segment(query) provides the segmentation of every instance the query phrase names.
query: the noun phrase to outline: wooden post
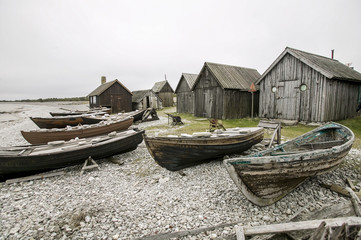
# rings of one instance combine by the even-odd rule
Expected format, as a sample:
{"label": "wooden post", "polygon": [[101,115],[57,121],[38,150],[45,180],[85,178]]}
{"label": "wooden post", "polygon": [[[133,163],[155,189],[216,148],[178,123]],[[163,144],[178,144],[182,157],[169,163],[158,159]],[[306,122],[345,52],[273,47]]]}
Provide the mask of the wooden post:
{"label": "wooden post", "polygon": [[251,112],[251,118],[253,119],[254,105],[254,92],[251,92],[252,97]]}

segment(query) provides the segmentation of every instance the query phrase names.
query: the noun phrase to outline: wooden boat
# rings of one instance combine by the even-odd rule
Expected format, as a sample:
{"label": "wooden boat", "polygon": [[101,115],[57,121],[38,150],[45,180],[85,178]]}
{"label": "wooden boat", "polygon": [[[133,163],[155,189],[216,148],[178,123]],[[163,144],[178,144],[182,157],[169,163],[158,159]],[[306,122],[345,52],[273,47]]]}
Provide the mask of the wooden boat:
{"label": "wooden boat", "polygon": [[94,159],[99,159],[130,151],[135,150],[142,141],[143,140],[142,135],[145,132],[137,129],[131,129],[123,131],[111,133],[91,138],[81,139],[73,139],[69,141],[60,141],[50,142],[44,145],[37,145],[19,146],[0,148],[0,176],[6,176],[24,173],[42,172],[48,170],[55,169],[77,164],[85,161],[90,156]]}
{"label": "wooden boat", "polygon": [[26,131],[21,131],[23,136],[29,143],[34,144],[44,144],[48,142],[60,140],[64,140],[66,141],[76,137],[81,138],[91,137],[108,133],[115,131],[125,130],[131,126],[133,122],[133,118],[121,118],[119,119],[102,121],[97,124],[85,125],[81,125],[73,127],[60,128],[46,129],[41,129]]}
{"label": "wooden boat", "polygon": [[195,133],[191,135],[182,134],[181,136],[155,137],[143,136],[147,147],[154,160],[161,166],[171,171],[175,171],[215,159],[219,159],[228,154],[234,154],[241,153],[263,140],[264,133],[263,128],[254,127],[256,128],[239,128],[231,129],[222,132],[221,129],[215,133]]}
{"label": "wooden boat", "polygon": [[[91,114],[85,114],[81,115],[78,115],[62,116],[45,118],[41,117],[30,117],[31,120],[40,128],[48,128],[46,129],[55,128],[63,128],[67,126],[75,126],[80,124],[84,124],[84,120],[83,117],[92,116]],[[98,123],[103,120],[94,120],[93,123]]]}
{"label": "wooden boat", "polygon": [[145,110],[138,110],[129,112],[121,113],[120,113],[112,115],[107,114],[101,115],[96,115],[92,114],[84,116],[83,119],[85,124],[92,124],[97,123],[100,121],[109,119],[113,119],[121,117],[133,117],[133,122],[135,122],[141,120],[142,120],[143,112],[144,114]]}
{"label": "wooden boat", "polygon": [[111,113],[111,109],[109,108],[94,108],[87,111],[75,111],[57,112],[49,112],[51,116],[55,117],[62,116],[82,115],[83,114],[107,114],[105,113],[109,114]]}
{"label": "wooden boat", "polygon": [[248,156],[237,158],[233,158],[224,160],[224,164],[232,179],[243,194],[253,203],[260,206],[266,206],[274,203],[282,198],[310,177],[323,174],[334,169],[340,164],[351,148],[354,141],[354,134],[350,129],[340,124],[331,122],[313,130],[292,140],[276,146],[273,148]]}

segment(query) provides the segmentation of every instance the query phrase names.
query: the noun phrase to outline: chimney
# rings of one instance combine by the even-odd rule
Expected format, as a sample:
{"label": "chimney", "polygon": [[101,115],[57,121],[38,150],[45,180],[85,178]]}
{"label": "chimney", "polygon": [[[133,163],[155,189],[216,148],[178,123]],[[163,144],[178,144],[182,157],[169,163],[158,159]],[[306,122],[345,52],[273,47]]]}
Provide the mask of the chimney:
{"label": "chimney", "polygon": [[106,77],[105,76],[101,76],[101,84],[105,84],[106,82]]}
{"label": "chimney", "polygon": [[334,49],[332,49],[331,52],[331,59],[334,59]]}

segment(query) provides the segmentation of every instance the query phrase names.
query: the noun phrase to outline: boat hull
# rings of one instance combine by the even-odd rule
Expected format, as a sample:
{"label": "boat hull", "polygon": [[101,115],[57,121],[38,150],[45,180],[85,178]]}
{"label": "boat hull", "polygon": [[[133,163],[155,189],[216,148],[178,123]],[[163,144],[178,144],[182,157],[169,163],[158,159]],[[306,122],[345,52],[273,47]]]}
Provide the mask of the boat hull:
{"label": "boat hull", "polygon": [[219,138],[178,138],[156,137],[154,138],[144,135],[144,139],[147,147],[154,160],[161,166],[171,171],[176,171],[216,159],[219,159],[228,154],[236,154],[241,153],[250,148],[254,145],[262,141],[264,133],[262,128],[252,133],[238,136]]}
{"label": "boat hull", "polygon": [[48,142],[60,140],[65,140],[65,141],[76,138],[76,137],[81,138],[85,138],[104,134],[109,133],[113,131],[119,131],[127,129],[131,126],[133,122],[133,118],[126,118],[126,119],[112,123],[99,125],[100,126],[93,125],[85,126],[87,125],[80,126],[70,130],[62,129],[50,129],[46,131],[39,131],[41,130],[33,131],[21,131],[23,136],[29,143],[34,144],[45,144]]}
{"label": "boat hull", "polygon": [[67,126],[75,126],[79,124],[84,124],[84,120],[83,120],[82,116],[78,115],[73,115],[75,116],[61,117],[46,118],[30,117],[30,119],[40,128],[45,128],[49,129],[54,128],[63,128]]}
{"label": "boat hull", "polygon": [[[325,149],[315,149],[287,154],[271,155],[272,149],[257,153],[256,156],[249,156],[224,160],[224,164],[232,179],[243,194],[252,202],[257,205],[262,206],[270,205],[281,199],[309,178],[314,176],[323,174],[333,170],[341,163],[351,148],[354,138],[352,131],[343,126],[344,131],[349,133],[349,139],[340,145],[329,147]],[[289,142],[295,142],[303,138],[307,138],[313,134],[316,136],[317,129],[308,134],[303,135]],[[283,146],[287,146],[288,142],[275,147],[275,149],[279,148]]]}
{"label": "boat hull", "polygon": [[[135,150],[139,144],[143,141],[142,135],[145,131],[135,130],[126,130],[128,131],[119,132],[115,137],[108,137],[107,135],[99,136],[99,138],[104,137],[106,140],[99,142],[92,142],[89,138],[86,143],[81,142],[74,146],[74,143],[67,142],[57,147],[48,149],[49,145],[34,145],[14,147],[4,148],[0,148],[0,176],[8,176],[16,174],[22,174],[45,171],[75,165],[85,161],[89,156],[95,159],[99,159],[108,157],[130,151]],[[30,150],[40,148],[46,149],[38,152]],[[21,153],[22,149],[26,149],[24,153]],[[32,152],[28,154],[27,152]]]}

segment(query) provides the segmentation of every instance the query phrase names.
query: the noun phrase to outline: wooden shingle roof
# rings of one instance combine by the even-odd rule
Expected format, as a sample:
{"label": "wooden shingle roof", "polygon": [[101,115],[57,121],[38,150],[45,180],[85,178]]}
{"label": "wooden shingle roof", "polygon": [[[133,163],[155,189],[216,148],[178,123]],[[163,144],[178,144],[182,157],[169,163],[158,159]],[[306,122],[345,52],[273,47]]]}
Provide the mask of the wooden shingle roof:
{"label": "wooden shingle roof", "polygon": [[177,92],[181,82],[182,78],[182,76],[185,80],[189,88],[192,89],[195,83],[198,76],[198,74],[182,73],[182,75],[179,82],[178,83],[177,87],[176,88],[175,92]]}
{"label": "wooden shingle roof", "polygon": [[361,81],[361,73],[358,72],[334,59],[329,58],[322,56],[310,53],[287,47],[281,54],[263,74],[257,82],[257,84],[264,78],[283,57],[287,54],[289,54],[298,59],[305,64],[309,66],[319,72],[325,76],[330,79],[335,79],[353,81]]}
{"label": "wooden shingle roof", "polygon": [[[251,84],[256,82],[261,75],[259,73],[256,69],[247,68],[236,66],[206,62],[205,63],[201,71],[201,73],[206,66],[213,75],[223,89],[230,89],[249,90]],[[197,82],[200,78],[200,74],[196,81]],[[195,84],[192,89],[194,91]]]}
{"label": "wooden shingle roof", "polygon": [[117,83],[119,84],[126,90],[131,94],[132,94],[132,92],[128,90],[125,86],[116,79],[115,80],[102,84],[90,93],[88,96],[97,96],[101,95],[104,91],[111,87],[113,84]]}

